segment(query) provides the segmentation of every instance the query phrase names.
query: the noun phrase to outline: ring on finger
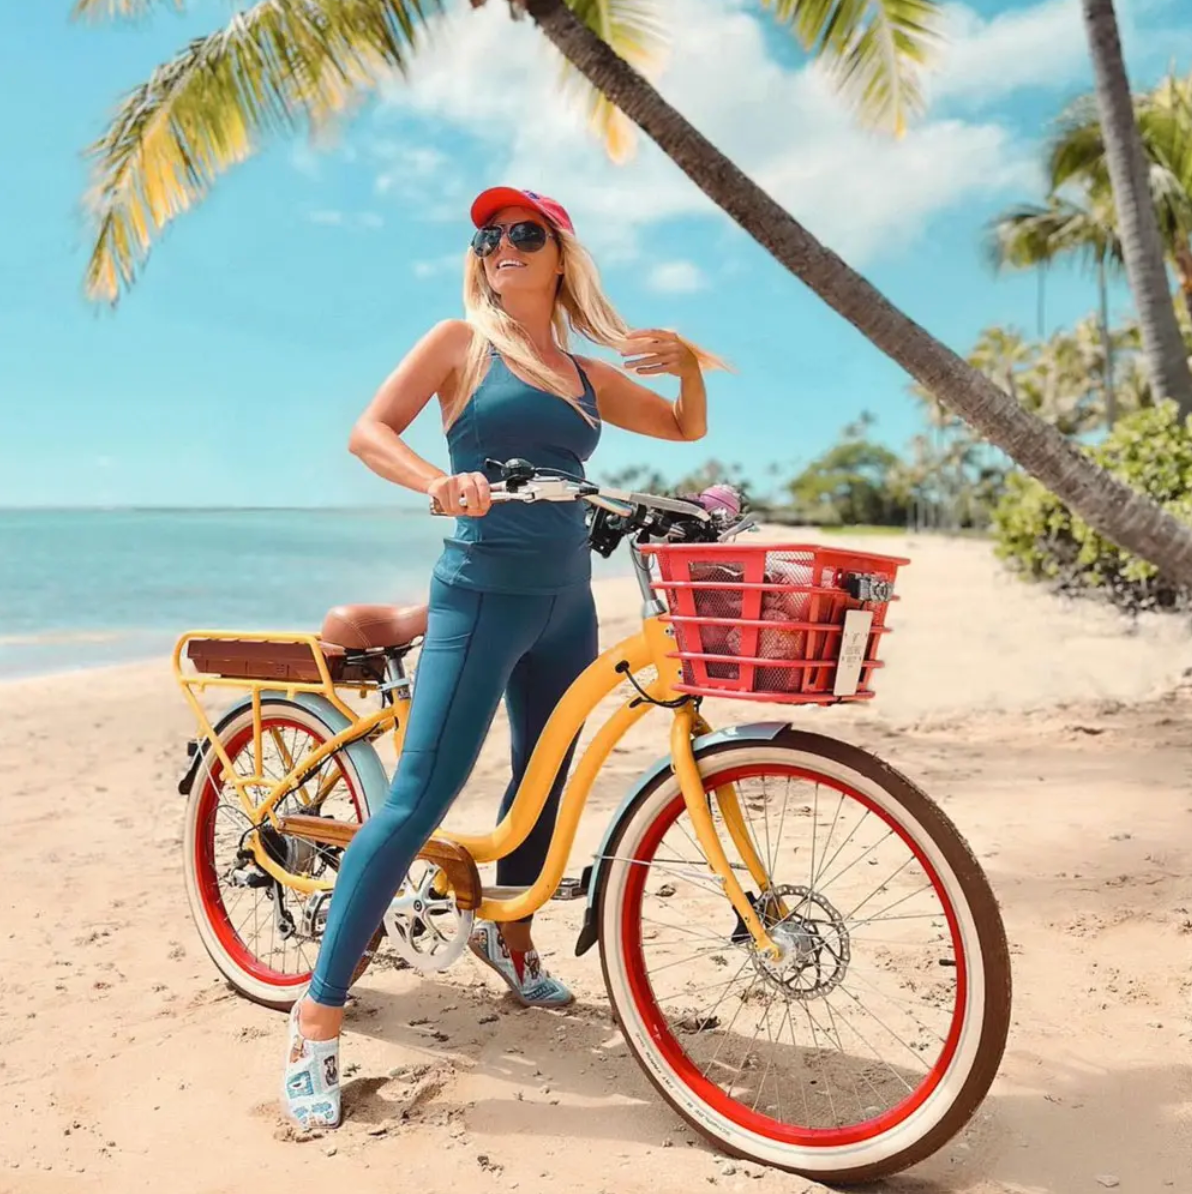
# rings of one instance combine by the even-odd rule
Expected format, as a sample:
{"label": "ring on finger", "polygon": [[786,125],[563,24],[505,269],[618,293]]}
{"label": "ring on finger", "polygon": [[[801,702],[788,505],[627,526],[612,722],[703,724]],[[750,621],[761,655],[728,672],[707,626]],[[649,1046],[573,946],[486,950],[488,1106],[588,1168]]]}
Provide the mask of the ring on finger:
{"label": "ring on finger", "polygon": [[458,500],[458,504],[461,509],[467,508],[468,504],[468,500],[466,496],[461,495]]}

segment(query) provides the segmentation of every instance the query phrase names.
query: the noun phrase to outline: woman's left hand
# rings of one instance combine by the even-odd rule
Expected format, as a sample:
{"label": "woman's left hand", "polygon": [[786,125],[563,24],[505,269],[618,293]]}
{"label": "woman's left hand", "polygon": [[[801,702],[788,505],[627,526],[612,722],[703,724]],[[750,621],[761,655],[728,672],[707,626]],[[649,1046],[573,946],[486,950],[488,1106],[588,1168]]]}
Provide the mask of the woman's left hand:
{"label": "woman's left hand", "polygon": [[699,363],[694,353],[674,332],[662,329],[646,329],[629,332],[626,344],[621,350],[622,356],[626,357],[625,369],[640,375],[654,375],[667,373],[679,376],[699,372]]}

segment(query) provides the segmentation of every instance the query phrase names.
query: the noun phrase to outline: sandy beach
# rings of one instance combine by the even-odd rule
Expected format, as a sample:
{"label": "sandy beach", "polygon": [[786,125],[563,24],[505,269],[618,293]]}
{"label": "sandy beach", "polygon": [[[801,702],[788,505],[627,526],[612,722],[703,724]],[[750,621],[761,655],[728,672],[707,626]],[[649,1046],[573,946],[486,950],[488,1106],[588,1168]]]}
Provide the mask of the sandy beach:
{"label": "sandy beach", "polygon": [[[566,1013],[521,1010],[470,956],[444,975],[424,979],[378,959],[356,988],[343,1048],[349,1121],[338,1131],[299,1142],[281,1124],[275,1099],[285,1020],[232,994],[209,962],[190,920],[180,865],[183,801],[174,788],[193,721],[164,660],[0,685],[0,826],[12,849],[2,892],[0,991],[0,1192],[240,1192],[330,1188],[357,1192],[474,1189],[623,1194],[689,1189],[817,1191],[815,1182],[720,1158],[660,1101],[629,1054],[610,1016],[597,951],[573,957],[582,903],[550,903],[537,922],[547,962],[578,994]],[[967,1130],[933,1157],[880,1189],[921,1194],[1156,1194],[1192,1191],[1192,631],[1175,617],[1127,621],[1108,609],[1062,601],[1004,574],[984,541],[891,536],[867,541],[849,535],[847,544],[910,556],[872,706],[807,711],[713,700],[704,709],[714,724],[779,717],[865,745],[911,776],[939,801],[980,857],[1002,905],[1015,968],[1013,1022],[1005,1059],[990,1096]],[[571,860],[578,875],[631,780],[664,751],[663,721],[647,717],[602,771]],[[449,827],[485,828],[507,777],[508,740],[502,714]],[[632,629],[639,598],[630,580],[597,584],[605,643]]]}

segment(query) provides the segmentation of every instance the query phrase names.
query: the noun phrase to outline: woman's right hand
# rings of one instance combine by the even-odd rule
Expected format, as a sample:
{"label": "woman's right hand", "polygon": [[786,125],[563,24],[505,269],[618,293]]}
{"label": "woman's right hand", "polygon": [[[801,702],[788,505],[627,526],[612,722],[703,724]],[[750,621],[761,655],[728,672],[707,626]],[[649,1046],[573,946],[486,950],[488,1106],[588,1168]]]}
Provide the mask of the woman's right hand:
{"label": "woman's right hand", "polygon": [[482,473],[472,472],[438,477],[428,485],[427,492],[432,502],[432,508],[445,514],[466,517],[481,517],[488,513],[491,506],[491,493],[489,481]]}

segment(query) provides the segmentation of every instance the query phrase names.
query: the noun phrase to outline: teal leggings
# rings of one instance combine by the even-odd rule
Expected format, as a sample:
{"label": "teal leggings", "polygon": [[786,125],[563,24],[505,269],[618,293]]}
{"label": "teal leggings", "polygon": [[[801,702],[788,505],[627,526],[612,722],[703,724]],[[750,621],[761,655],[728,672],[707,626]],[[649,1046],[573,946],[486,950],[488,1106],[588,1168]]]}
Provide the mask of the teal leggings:
{"label": "teal leggings", "polygon": [[[435,578],[431,586],[428,628],[417,670],[413,700],[399,763],[385,804],[368,818],[345,852],[329,909],[327,925],[310,988],[311,999],[326,1006],[344,1006],[354,969],[382,919],[397,886],[426,840],[437,828],[470,775],[503,694],[511,724],[513,773],[498,815],[502,818],[512,801],[542,729],[564,691],[598,653],[597,626],[591,589],[585,584],[548,596],[484,592],[447,584]],[[551,839],[560,796],[575,747],[573,742],[557,776],[542,814],[528,839],[496,868],[498,884],[528,887],[539,873]]]}

